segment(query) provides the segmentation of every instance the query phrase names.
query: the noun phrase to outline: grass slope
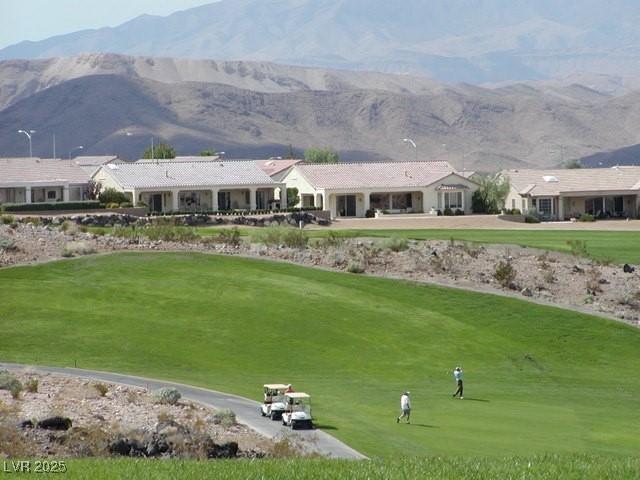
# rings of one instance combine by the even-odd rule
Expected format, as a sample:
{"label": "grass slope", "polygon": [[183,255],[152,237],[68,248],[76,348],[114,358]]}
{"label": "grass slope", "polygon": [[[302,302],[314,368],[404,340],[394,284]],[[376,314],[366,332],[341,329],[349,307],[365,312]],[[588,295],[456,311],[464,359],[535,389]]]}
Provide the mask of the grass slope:
{"label": "grass slope", "polygon": [[316,460],[217,461],[211,462],[179,461],[119,460],[84,460],[67,462],[68,471],[64,475],[65,479],[119,478],[124,480],[143,478],[153,480],[182,478],[263,480],[320,479],[378,480],[433,479],[458,478],[468,480],[508,479],[544,480],[555,479],[571,480],[600,479],[632,480],[640,477],[640,458],[632,458],[581,456],[543,456],[545,457],[464,459],[450,458],[432,458],[428,459],[408,458],[381,461],[377,460],[367,462]]}
{"label": "grass slope", "polygon": [[[640,348],[640,332],[622,324],[517,300],[395,281],[315,270],[285,264],[198,254],[129,254],[92,257],[0,271],[0,328],[3,333],[0,358],[7,361],[82,367],[144,375],[195,384],[257,398],[263,382],[284,380],[313,395],[318,424],[367,455],[526,455],[549,452],[636,455],[640,377],[629,374]],[[395,424],[400,392],[407,387],[412,392],[414,412],[412,425]],[[451,368],[461,363],[466,371],[465,401],[452,400]]]}

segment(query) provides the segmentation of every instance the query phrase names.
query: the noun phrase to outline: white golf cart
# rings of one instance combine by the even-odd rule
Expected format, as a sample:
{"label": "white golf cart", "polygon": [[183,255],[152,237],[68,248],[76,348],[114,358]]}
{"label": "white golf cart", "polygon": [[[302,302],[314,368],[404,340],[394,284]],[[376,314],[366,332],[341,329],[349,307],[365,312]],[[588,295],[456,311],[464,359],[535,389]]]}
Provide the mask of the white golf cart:
{"label": "white golf cart", "polygon": [[285,410],[282,416],[282,422],[284,426],[289,426],[293,429],[306,428],[313,428],[311,409],[311,398],[308,394],[300,392],[291,392],[284,395]]}
{"label": "white golf cart", "polygon": [[284,397],[285,391],[291,386],[284,384],[264,384],[264,393],[263,402],[260,408],[260,412],[263,417],[267,416],[274,420],[280,420],[285,409]]}

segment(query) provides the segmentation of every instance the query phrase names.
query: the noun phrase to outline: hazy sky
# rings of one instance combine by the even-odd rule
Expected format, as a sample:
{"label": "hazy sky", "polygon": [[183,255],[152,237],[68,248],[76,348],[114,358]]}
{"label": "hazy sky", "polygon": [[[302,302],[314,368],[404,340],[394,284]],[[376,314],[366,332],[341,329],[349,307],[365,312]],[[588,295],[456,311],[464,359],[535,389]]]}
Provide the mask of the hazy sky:
{"label": "hazy sky", "polygon": [[86,29],[117,25],[144,13],[159,15],[163,15],[216,1],[217,0],[0,0],[0,16],[2,27],[0,31],[0,48],[25,40],[40,40],[55,35]]}

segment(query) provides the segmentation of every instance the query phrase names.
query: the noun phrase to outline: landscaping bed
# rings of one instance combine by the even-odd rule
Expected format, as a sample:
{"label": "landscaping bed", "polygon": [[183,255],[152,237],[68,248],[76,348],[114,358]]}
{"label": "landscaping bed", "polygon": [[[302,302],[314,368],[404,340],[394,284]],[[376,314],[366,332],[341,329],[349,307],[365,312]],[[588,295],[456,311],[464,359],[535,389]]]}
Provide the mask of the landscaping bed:
{"label": "landscaping bed", "polygon": [[[45,457],[68,458],[118,456],[176,458],[260,458],[273,455],[281,445],[236,422],[232,411],[217,411],[180,398],[170,397],[176,392],[163,392],[93,381],[62,375],[37,373],[29,370],[13,371],[0,370],[0,457],[4,454],[12,458],[41,458]],[[4,389],[7,378],[18,382],[21,388]]]}

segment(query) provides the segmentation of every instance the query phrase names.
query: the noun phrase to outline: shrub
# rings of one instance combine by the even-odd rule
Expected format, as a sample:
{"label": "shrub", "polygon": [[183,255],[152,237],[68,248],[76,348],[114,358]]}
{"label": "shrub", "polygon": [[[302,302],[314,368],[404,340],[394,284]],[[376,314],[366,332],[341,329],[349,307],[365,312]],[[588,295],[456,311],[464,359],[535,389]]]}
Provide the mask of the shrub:
{"label": "shrub", "polygon": [[7,225],[13,224],[15,221],[15,217],[12,215],[3,215],[0,217],[1,219],[2,224]]}
{"label": "shrub", "polygon": [[109,202],[111,203],[106,203],[105,206],[106,209],[116,209],[120,207],[120,204],[115,202]]}
{"label": "shrub", "polygon": [[461,216],[465,215],[465,213],[464,211],[460,209],[456,209],[454,213],[456,217],[457,216]]}
{"label": "shrub", "polygon": [[93,385],[95,389],[101,397],[105,397],[109,389],[108,386],[102,383],[97,383]]}
{"label": "shrub", "polygon": [[31,378],[26,381],[25,385],[25,389],[30,393],[36,393],[38,392],[39,380],[36,378]]}
{"label": "shrub", "polygon": [[73,235],[79,232],[79,229],[77,224],[68,220],[66,220],[61,224],[60,229],[64,232],[70,234],[68,235]]}
{"label": "shrub", "polygon": [[17,399],[19,398],[19,396],[23,389],[21,382],[12,374],[6,370],[0,370],[0,390],[8,390],[11,394],[12,398]]}
{"label": "shrub", "polygon": [[193,228],[172,226],[173,225],[150,225],[141,230],[141,233],[151,241],[166,241],[186,243],[192,243],[198,241],[200,237]]}
{"label": "shrub", "polygon": [[173,405],[177,404],[182,396],[180,392],[176,389],[171,387],[167,387],[156,390],[153,394],[153,397],[157,403]]}
{"label": "shrub", "polygon": [[540,223],[540,219],[536,216],[529,214],[528,213],[525,217],[525,223],[535,224]]}
{"label": "shrub", "polygon": [[73,257],[77,255],[87,255],[96,253],[96,249],[88,243],[83,241],[77,242],[70,242],[66,244],[62,253],[62,257],[68,258]]}
{"label": "shrub", "polygon": [[229,245],[234,246],[239,246],[241,243],[241,237],[240,230],[236,227],[229,229],[224,229],[220,231],[216,237],[216,241]]}
{"label": "shrub", "polygon": [[[79,201],[75,202],[48,202],[24,204],[8,204],[4,205],[4,210],[8,212],[16,212],[27,211],[32,212],[37,211],[60,210],[91,210],[100,208],[100,203],[97,201]],[[23,223],[28,223],[27,219],[23,219]]]}
{"label": "shrub", "polygon": [[229,409],[226,409],[215,412],[213,416],[213,422],[214,424],[223,426],[225,428],[229,428],[237,423],[235,413]]}
{"label": "shrub", "polygon": [[572,255],[577,256],[587,256],[587,242],[584,240],[569,240],[566,242],[568,246],[569,245]]}
{"label": "shrub", "polygon": [[283,245],[292,248],[306,248],[308,241],[308,235],[302,230],[285,227],[268,227],[254,231],[251,236],[251,241],[254,243],[260,243],[269,246],[276,246]]}
{"label": "shrub", "polygon": [[375,216],[375,210],[371,208],[365,212],[365,218],[374,218]]}
{"label": "shrub", "polygon": [[119,204],[127,202],[131,202],[130,201],[129,197],[122,192],[118,191],[113,188],[107,188],[100,193],[98,197],[100,203],[105,204]]}
{"label": "shrub", "polygon": [[0,251],[13,251],[17,250],[17,246],[15,242],[15,240],[7,238],[5,239],[0,239]]}
{"label": "shrub", "polygon": [[593,222],[595,221],[595,217],[593,215],[586,213],[582,213],[584,214],[581,214],[578,220],[581,222]]}
{"label": "shrub", "polygon": [[134,204],[128,201],[126,202],[121,202],[119,206],[121,208],[132,208]]}
{"label": "shrub", "polygon": [[341,237],[337,232],[333,230],[329,230],[326,238],[322,239],[320,243],[321,247],[336,247],[342,245],[344,242],[344,237]]}
{"label": "shrub", "polygon": [[282,242],[286,247],[291,248],[303,249],[307,247],[308,241],[309,239],[307,235],[303,230],[297,229],[284,229],[282,237]]}
{"label": "shrub", "polygon": [[510,261],[500,261],[496,267],[495,271],[493,275],[496,280],[500,283],[500,285],[506,288],[510,287],[514,281],[516,277],[516,272],[512,265]]}
{"label": "shrub", "polygon": [[451,208],[447,207],[446,207],[443,212],[443,215],[446,216],[453,216],[454,213],[453,212]]}
{"label": "shrub", "polygon": [[384,240],[382,243],[383,248],[396,252],[407,250],[409,248],[408,239],[401,237],[393,236]]}
{"label": "shrub", "polygon": [[365,272],[365,268],[362,261],[352,261],[348,263],[347,270],[349,273],[356,274],[361,274]]}

